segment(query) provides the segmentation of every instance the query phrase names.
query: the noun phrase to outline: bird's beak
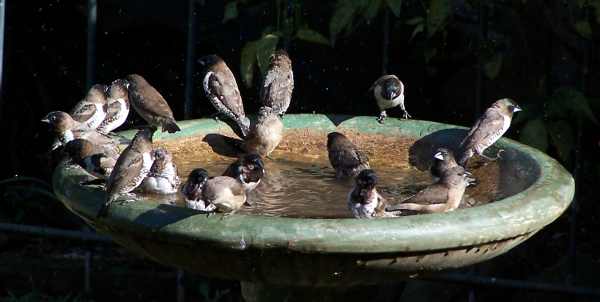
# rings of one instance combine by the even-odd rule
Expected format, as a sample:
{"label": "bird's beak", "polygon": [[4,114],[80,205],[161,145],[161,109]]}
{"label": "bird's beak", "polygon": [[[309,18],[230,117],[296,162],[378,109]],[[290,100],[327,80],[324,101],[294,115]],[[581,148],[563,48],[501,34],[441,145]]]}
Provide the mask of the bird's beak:
{"label": "bird's beak", "polygon": [[441,160],[444,160],[444,158],[441,152],[437,152],[434,156],[434,158]]}
{"label": "bird's beak", "polygon": [[50,123],[49,119],[47,118],[45,118],[41,120],[41,122],[46,123]]}
{"label": "bird's beak", "polygon": [[518,106],[515,106],[513,110],[513,112],[517,112],[522,111],[522,108]]}

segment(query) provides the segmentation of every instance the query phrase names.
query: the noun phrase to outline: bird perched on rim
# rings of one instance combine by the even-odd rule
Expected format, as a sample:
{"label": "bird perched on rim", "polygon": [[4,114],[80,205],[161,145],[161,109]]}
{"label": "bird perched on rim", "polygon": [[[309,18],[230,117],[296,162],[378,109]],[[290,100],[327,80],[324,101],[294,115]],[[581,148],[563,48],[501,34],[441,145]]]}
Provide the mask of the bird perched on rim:
{"label": "bird perched on rim", "polygon": [[118,79],[113,81],[107,91],[108,95],[107,102],[108,108],[106,116],[97,129],[100,132],[105,134],[110,132],[122,125],[126,120],[129,113],[130,107],[128,93],[128,88],[129,84],[126,80]]}
{"label": "bird perched on rim", "polygon": [[106,92],[107,86],[100,84],[95,84],[90,88],[85,97],[85,98],[76,104],[70,114],[73,119],[89,129],[96,129],[102,122],[106,116],[108,107],[107,106]]}
{"label": "bird perched on rim", "polygon": [[149,173],[154,161],[151,154],[152,150],[152,138],[155,128],[146,127],[138,131],[134,137],[131,143],[120,155],[107,181],[106,187],[107,197],[105,202],[102,206],[97,216],[101,217],[106,215],[111,204],[120,195],[129,193],[138,187]]}
{"label": "bird perched on rim", "polygon": [[126,77],[128,84],[129,101],[136,111],[149,125],[156,127],[161,127],[163,132],[173,133],[181,130],[176,123],[172,111],[167,102],[162,95],[141,76],[137,74],[131,74]]}
{"label": "bird perched on rim", "polygon": [[140,185],[140,189],[145,192],[159,194],[171,194],[176,193],[180,184],[180,180],[178,176],[177,170],[170,152],[163,148],[157,148],[151,152],[151,155],[154,160],[149,172]]}
{"label": "bird perched on rim", "polygon": [[360,173],[363,169],[370,169],[368,156],[357,148],[346,136],[338,132],[332,132],[328,134],[327,148],[329,160],[331,164],[336,171],[336,178],[353,177]]}
{"label": "bird perched on rim", "polygon": [[[117,142],[110,137],[93,129],[90,129],[83,124],[74,120],[68,113],[60,111],[54,111],[47,114],[41,121],[50,125],[51,129],[56,134],[56,139],[51,148],[52,151],[64,145],[70,141],[77,138],[84,138],[99,146],[104,150],[112,149],[116,148]],[[128,142],[124,140],[123,142]]]}
{"label": "bird perched on rim", "polygon": [[107,150],[100,147],[85,139],[75,139],[68,142],[65,147],[64,150],[71,160],[74,163],[82,167],[86,171],[97,178],[101,179],[105,179],[110,175],[119,155],[118,150]]}
{"label": "bird perched on rim", "polygon": [[271,55],[269,68],[264,79],[260,92],[260,101],[263,106],[271,107],[279,116],[284,115],[289,107],[294,87],[294,83],[292,67],[292,63],[286,51],[284,50],[278,50]]}
{"label": "bird perched on rim", "polygon": [[499,151],[495,158],[487,157],[483,153],[486,149],[492,145],[509,129],[514,111],[517,112],[522,110],[512,99],[504,98],[494,102],[476,122],[462,141],[459,146],[460,156],[458,159],[458,164],[466,168],[468,160],[475,154],[490,160],[497,160],[502,150]]}
{"label": "bird perched on rim", "polygon": [[280,118],[274,110],[270,107],[263,106],[259,109],[257,121],[253,123],[243,145],[244,150],[248,153],[254,153],[264,157],[269,156],[279,144],[281,142],[283,135],[283,130],[284,126]]}
{"label": "bird perched on rim", "polygon": [[455,210],[459,205],[463,197],[466,188],[470,183],[470,178],[462,166],[457,166],[444,172],[438,181],[399,203],[387,206],[385,211],[400,211],[405,210],[425,213],[446,212]]}
{"label": "bird perched on rim", "polygon": [[237,160],[228,166],[226,170],[223,174],[223,176],[228,176],[239,180],[242,184],[247,192],[255,189],[259,184],[265,172],[264,168],[264,164],[260,156],[256,154],[245,154]]}
{"label": "bird perched on rim", "polygon": [[368,218],[383,217],[387,216],[385,212],[386,201],[378,192],[376,188],[378,180],[376,173],[370,169],[363,169],[356,177],[354,186],[347,199],[348,207],[355,218]]}
{"label": "bird perched on rim", "polygon": [[204,169],[198,168],[191,171],[187,179],[182,188],[181,192],[184,197],[187,207],[192,209],[201,211],[206,212],[212,212],[216,210],[216,208],[214,204],[209,203],[204,200],[203,191],[204,186],[209,178],[208,172]]}
{"label": "bird perched on rim", "polygon": [[384,75],[375,81],[373,85],[371,86],[370,91],[372,91],[380,111],[380,115],[377,119],[378,123],[383,123],[387,116],[386,110],[398,106],[403,112],[403,118],[405,119],[412,118],[405,109],[404,100],[404,84],[394,75]]}
{"label": "bird perched on rim", "polygon": [[210,102],[218,112],[235,122],[241,132],[242,138],[245,138],[249,131],[250,125],[250,121],[245,115],[242,98],[235,79],[234,75],[224,61],[218,55],[208,55],[198,60],[199,63],[207,69],[203,79],[203,89]]}

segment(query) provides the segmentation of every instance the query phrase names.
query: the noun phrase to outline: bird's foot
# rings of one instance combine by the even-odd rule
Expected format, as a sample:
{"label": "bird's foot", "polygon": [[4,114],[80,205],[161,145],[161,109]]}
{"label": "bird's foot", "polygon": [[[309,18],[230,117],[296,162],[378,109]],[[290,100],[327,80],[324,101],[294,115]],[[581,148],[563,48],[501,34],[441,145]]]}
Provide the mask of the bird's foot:
{"label": "bird's foot", "polygon": [[408,113],[408,112],[404,110],[403,113],[403,119],[408,119],[413,117]]}
{"label": "bird's foot", "polygon": [[219,121],[220,121],[219,113],[214,113],[209,117],[211,118],[218,122]]}
{"label": "bird's foot", "polygon": [[386,111],[381,111],[381,112],[377,119],[377,122],[381,124],[384,124],[385,119],[387,118],[387,114]]}
{"label": "bird's foot", "polygon": [[490,157],[483,154],[483,152],[479,155],[483,158],[489,161],[495,161],[502,158],[501,154],[505,151],[503,149],[499,149],[495,156],[494,157]]}

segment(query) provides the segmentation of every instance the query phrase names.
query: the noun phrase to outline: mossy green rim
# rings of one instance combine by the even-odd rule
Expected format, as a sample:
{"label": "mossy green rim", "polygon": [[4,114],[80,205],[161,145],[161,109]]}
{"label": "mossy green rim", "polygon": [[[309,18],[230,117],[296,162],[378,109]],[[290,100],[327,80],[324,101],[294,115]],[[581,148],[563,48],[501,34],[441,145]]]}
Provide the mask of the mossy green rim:
{"label": "mossy green rim", "polygon": [[[431,251],[457,248],[498,241],[536,232],[556,219],[565,211],[573,198],[575,187],[573,178],[557,161],[537,150],[512,140],[503,138],[496,145],[523,153],[539,165],[539,178],[527,189],[517,194],[486,205],[445,213],[409,216],[400,218],[361,220],[355,219],[307,219],[236,214],[227,216],[217,215],[208,216],[182,207],[136,202],[112,205],[107,218],[96,221],[94,217],[106,195],[101,188],[80,186],[79,181],[87,176],[82,170],[63,164],[56,168],[53,184],[56,193],[66,206],[101,231],[107,231],[113,226],[124,227],[139,236],[146,236],[171,242],[190,240],[222,248],[239,250],[250,249],[283,249],[304,253],[348,253],[357,254]],[[388,119],[384,125],[378,124],[374,117],[353,117],[336,115],[298,114],[284,117],[285,129],[297,129],[306,128],[326,132],[347,129],[363,132],[405,136],[419,138],[439,130],[461,127],[427,121]],[[158,132],[154,141],[167,140],[197,135],[226,131],[228,125],[209,119],[177,122],[183,131],[171,135]],[[123,135],[131,136],[133,132],[129,131]],[[340,202],[345,202],[344,197],[340,197]]]}

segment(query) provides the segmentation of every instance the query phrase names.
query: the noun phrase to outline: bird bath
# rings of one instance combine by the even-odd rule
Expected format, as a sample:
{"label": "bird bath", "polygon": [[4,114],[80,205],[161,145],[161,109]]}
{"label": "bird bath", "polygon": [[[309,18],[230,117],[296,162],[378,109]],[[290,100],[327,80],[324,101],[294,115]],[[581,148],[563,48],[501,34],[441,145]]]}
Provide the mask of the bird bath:
{"label": "bird bath", "polygon": [[[500,139],[493,148],[503,148],[504,152],[493,181],[506,197],[487,204],[446,213],[417,215],[396,218],[363,220],[348,218],[327,219],[278,217],[246,214],[208,216],[184,207],[141,201],[113,205],[105,219],[96,220],[96,214],[105,198],[103,188],[79,185],[90,177],[80,169],[62,163],[55,171],[53,185],[56,193],[67,208],[81,217],[99,232],[108,234],[119,244],[133,252],[163,264],[208,276],[242,281],[242,292],[247,301],[295,299],[314,299],[316,294],[322,301],[344,292],[337,289],[380,283],[475,264],[501,255],[530,237],[561,215],[571,202],[574,192],[574,182],[570,174],[555,160],[534,149],[509,139]],[[377,124],[374,117],[359,117],[302,114],[285,116],[284,123],[287,131],[311,131],[322,134],[323,141],[329,131],[354,131],[366,136],[406,137],[414,141],[406,151],[406,161],[422,170],[427,168],[435,149],[440,146],[455,146],[466,133],[465,128],[426,121],[388,119],[384,125]],[[155,133],[155,142],[175,140],[231,132],[226,124],[207,119],[178,122],[183,131],[173,134]],[[340,203],[345,203],[345,196],[340,196]]]}

